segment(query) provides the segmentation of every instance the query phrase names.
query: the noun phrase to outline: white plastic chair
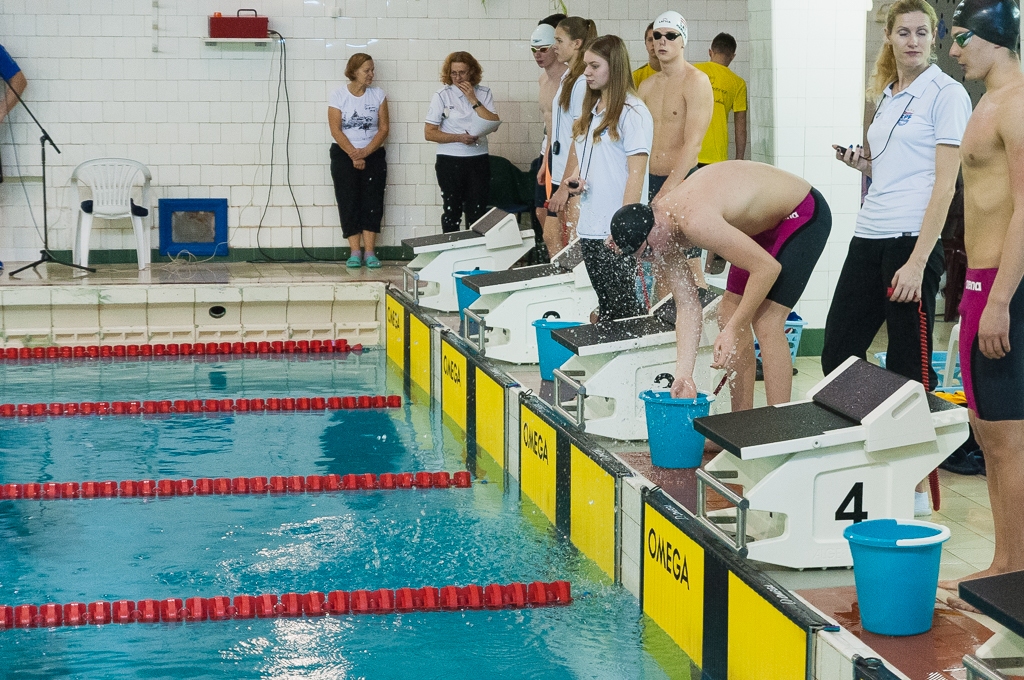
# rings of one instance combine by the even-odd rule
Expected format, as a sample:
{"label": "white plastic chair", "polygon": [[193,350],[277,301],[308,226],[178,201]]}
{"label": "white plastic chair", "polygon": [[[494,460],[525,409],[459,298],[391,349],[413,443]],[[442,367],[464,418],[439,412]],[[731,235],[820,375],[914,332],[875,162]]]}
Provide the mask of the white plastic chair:
{"label": "white plastic chair", "polygon": [[[102,158],[83,162],[75,168],[71,180],[75,188],[79,208],[74,251],[74,262],[81,266],[88,266],[89,256],[89,242],[93,219],[99,218],[108,220],[130,218],[134,229],[139,270],[146,269],[150,263],[150,251],[148,230],[143,223],[143,218],[149,216],[148,203],[151,174],[146,166],[134,160],[119,158]],[[131,197],[133,188],[139,183],[140,175],[142,182],[142,205],[136,205]],[[91,188],[92,196],[90,200],[81,200],[80,181]]]}

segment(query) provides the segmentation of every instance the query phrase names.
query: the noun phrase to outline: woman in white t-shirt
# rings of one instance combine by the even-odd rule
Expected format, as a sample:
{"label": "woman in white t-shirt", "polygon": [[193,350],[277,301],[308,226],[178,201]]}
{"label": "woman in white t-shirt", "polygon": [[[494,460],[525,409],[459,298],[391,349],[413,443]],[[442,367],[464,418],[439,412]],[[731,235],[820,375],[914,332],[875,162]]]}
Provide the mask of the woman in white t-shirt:
{"label": "woman in white t-shirt", "polygon": [[[836,158],[870,177],[872,181],[858,216],[854,233],[827,317],[821,363],[826,375],[851,356],[863,358],[882,324],[886,324],[888,341],[886,369],[925,384],[927,390],[936,388],[936,375],[931,366],[932,332],[939,281],[944,269],[943,249],[939,239],[954,192],[960,164],[959,146],[971,112],[971,102],[963,86],[932,63],[938,21],[934,10],[926,0],[898,0],[888,10],[885,37],[868,91],[869,99],[879,101],[867,134],[868,149],[836,146]],[[929,514],[927,496],[919,487],[916,513]]]}
{"label": "woman in white t-shirt", "polygon": [[[583,61],[584,47],[597,38],[596,24],[592,20],[577,16],[570,16],[560,21],[555,29],[555,42],[553,46],[556,59],[568,65],[552,101],[552,123],[546,137],[547,147],[545,151],[549,159],[548,170],[552,184],[551,193],[556,192],[563,178],[573,139],[572,126],[582,113],[582,104],[587,89]],[[575,221],[575,215],[570,219],[565,215],[560,216],[549,205],[543,228],[545,242],[550,255],[554,255],[564,247],[570,239],[563,231],[563,221]],[[546,181],[545,175],[538,175],[538,182],[542,184]]]}
{"label": "woman in white t-shirt", "polygon": [[328,122],[334,142],[330,147],[331,171],[343,235],[349,242],[351,253],[346,266],[356,268],[364,262],[368,268],[379,268],[381,264],[374,251],[376,237],[380,232],[383,213],[387,171],[385,144],[389,131],[389,117],[386,96],[382,89],[370,86],[374,79],[374,63],[370,54],[356,53],[348,60],[345,73],[350,82],[332,92],[329,99]]}
{"label": "woman in white t-shirt", "polygon": [[481,129],[499,121],[489,88],[480,86],[482,67],[469,52],[460,51],[448,54],[442,66],[440,80],[446,85],[432,96],[426,118],[424,133],[425,140],[438,143],[435,170],[443,201],[442,230],[447,233],[459,231],[463,212],[465,212],[467,228],[480,218],[485,212],[490,190],[490,170],[486,135],[477,133]]}
{"label": "woman in white t-shirt", "polygon": [[618,36],[608,35],[597,39],[588,46],[584,56],[587,91],[583,104],[583,113],[573,126],[574,143],[571,148],[564,179],[551,201],[553,210],[561,210],[570,195],[580,195],[580,211],[577,229],[588,274],[598,296],[601,322],[644,314],[644,309],[635,291],[636,259],[621,255],[610,243],[611,216],[623,205],[646,202],[648,162],[653,136],[653,118],[644,103],[635,95],[626,45]]}

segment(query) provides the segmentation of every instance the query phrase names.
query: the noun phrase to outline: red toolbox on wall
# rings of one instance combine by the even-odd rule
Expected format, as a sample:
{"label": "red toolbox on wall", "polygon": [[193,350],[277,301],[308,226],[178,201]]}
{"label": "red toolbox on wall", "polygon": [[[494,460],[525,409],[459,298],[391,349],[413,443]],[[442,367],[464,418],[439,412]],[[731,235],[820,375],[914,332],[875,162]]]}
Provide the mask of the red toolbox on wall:
{"label": "red toolbox on wall", "polygon": [[[239,9],[235,16],[221,16],[219,12],[209,17],[209,38],[240,38],[257,39],[268,38],[268,17],[258,16],[255,9]],[[243,12],[251,12],[252,16],[242,16]]]}

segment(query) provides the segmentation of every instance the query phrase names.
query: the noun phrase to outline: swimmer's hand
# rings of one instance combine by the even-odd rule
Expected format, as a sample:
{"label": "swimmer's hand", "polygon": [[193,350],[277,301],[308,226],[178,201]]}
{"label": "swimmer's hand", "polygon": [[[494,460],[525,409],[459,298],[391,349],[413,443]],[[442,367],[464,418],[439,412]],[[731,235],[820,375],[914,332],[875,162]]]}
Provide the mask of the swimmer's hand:
{"label": "swimmer's hand", "polygon": [[670,392],[672,398],[681,399],[697,399],[697,388],[692,376],[688,377],[676,377],[671,387]]}
{"label": "swimmer's hand", "polygon": [[736,354],[738,339],[735,331],[728,323],[717,335],[714,345],[713,361],[710,366],[715,369],[722,369],[731,366]]}
{"label": "swimmer's hand", "polygon": [[986,305],[979,322],[978,339],[979,348],[984,356],[989,359],[1002,359],[1011,349],[1009,338],[1010,317],[1008,304],[1000,304],[990,300]]}
{"label": "swimmer's hand", "polygon": [[923,276],[925,264],[918,264],[913,261],[907,261],[895,274],[891,282],[893,292],[888,298],[893,302],[901,303],[916,302],[921,300],[921,295]]}
{"label": "swimmer's hand", "polygon": [[564,181],[555,192],[551,196],[548,201],[548,210],[555,213],[560,213],[565,207],[570,196],[569,190]]}

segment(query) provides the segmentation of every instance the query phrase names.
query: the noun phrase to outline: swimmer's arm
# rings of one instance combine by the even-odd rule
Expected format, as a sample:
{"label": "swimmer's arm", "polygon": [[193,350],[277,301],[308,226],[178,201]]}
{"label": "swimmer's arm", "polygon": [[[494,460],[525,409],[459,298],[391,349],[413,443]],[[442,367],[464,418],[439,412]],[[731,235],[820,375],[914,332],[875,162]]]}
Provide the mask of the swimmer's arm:
{"label": "swimmer's arm", "polygon": [[627,161],[628,175],[623,197],[623,206],[641,202],[644,182],[647,178],[648,154],[643,153],[632,155],[627,157]]}
{"label": "swimmer's arm", "polygon": [[734,112],[735,160],[743,160],[745,156],[745,151],[748,133],[747,122],[747,110]]}
{"label": "swimmer's arm", "polygon": [[758,308],[765,299],[778,277],[782,266],[749,236],[732,226],[721,217],[713,219],[703,219],[699,225],[695,224],[691,239],[694,243],[720,255],[732,264],[748,271],[749,278],[740,302],[728,323],[738,335],[738,330],[749,327]]}
{"label": "swimmer's arm", "polygon": [[562,211],[565,207],[570,197],[568,184],[568,180],[575,178],[578,171],[578,161],[574,143],[570,143],[570,150],[565,171],[559,184],[559,188],[554,192],[548,201],[548,209],[553,212],[557,213]]}
{"label": "swimmer's arm", "polygon": [[987,303],[979,324],[979,347],[987,358],[1000,358],[1011,350],[1009,339],[1009,304],[1024,278],[1024,119],[1004,120],[1002,134],[1007,159],[1011,199],[1013,204],[1013,210],[1002,246],[999,268]]}
{"label": "swimmer's arm", "polygon": [[691,93],[686,98],[686,114],[683,127],[683,142],[679,150],[677,161],[665,182],[659,194],[664,195],[680,184],[698,163],[698,156],[711,121],[714,107],[714,95],[709,79],[703,73],[699,73],[701,77]]}
{"label": "swimmer's arm", "polygon": [[675,380],[672,386],[672,396],[676,398],[696,398],[696,387],[693,376],[702,328],[703,315],[696,284],[691,269],[680,252],[670,263],[666,262],[663,270],[667,275],[676,305],[676,347],[677,351],[675,375]]}
{"label": "swimmer's arm", "polygon": [[892,300],[898,302],[908,302],[920,300],[923,274],[930,256],[941,234],[953,195],[960,166],[959,147],[945,144],[938,144],[935,153],[935,181],[926,210],[915,247],[908,260],[894,275],[891,284],[895,290]]}

